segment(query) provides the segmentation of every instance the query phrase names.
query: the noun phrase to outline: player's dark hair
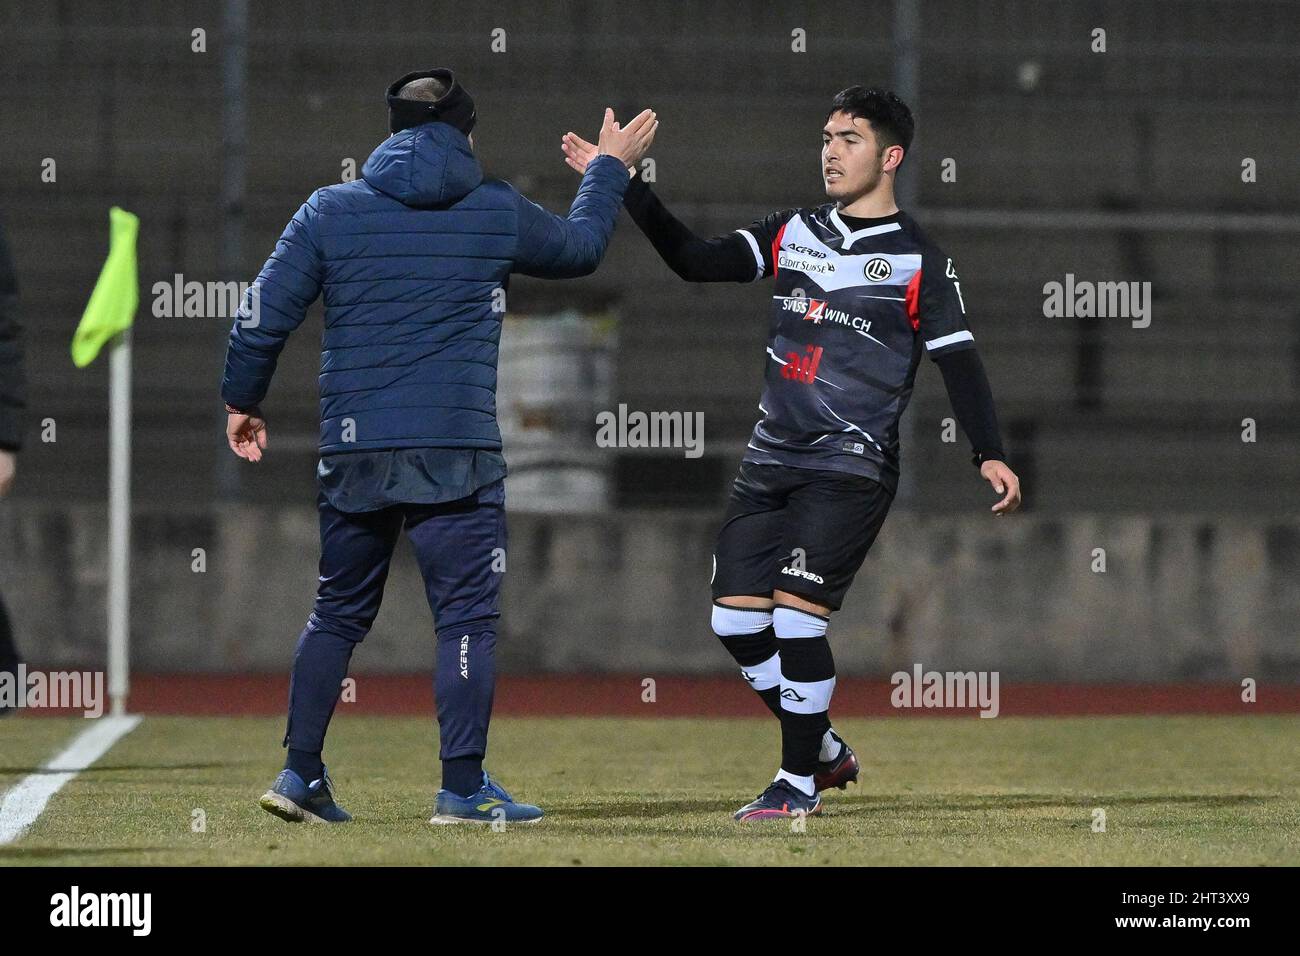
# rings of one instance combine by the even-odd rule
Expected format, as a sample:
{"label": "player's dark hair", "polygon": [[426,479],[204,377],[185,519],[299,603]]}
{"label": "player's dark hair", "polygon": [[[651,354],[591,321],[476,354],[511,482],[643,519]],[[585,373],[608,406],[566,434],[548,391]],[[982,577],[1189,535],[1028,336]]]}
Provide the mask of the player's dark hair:
{"label": "player's dark hair", "polygon": [[899,145],[907,152],[913,139],[915,124],[910,108],[893,92],[876,88],[865,88],[859,84],[840,91],[834,98],[827,118],[839,111],[850,116],[867,120],[875,133],[882,149],[889,146]]}

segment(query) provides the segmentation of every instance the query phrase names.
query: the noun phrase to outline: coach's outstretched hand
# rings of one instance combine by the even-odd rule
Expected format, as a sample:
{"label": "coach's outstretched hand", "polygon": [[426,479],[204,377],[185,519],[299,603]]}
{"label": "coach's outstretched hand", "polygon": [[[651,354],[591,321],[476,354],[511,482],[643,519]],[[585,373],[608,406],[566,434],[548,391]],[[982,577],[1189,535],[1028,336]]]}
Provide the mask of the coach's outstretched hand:
{"label": "coach's outstretched hand", "polygon": [[268,447],[267,424],[259,409],[254,407],[244,411],[235,410],[227,406],[228,416],[226,435],[229,446],[236,455],[251,462],[261,461],[263,451]]}
{"label": "coach's outstretched hand", "polygon": [[565,155],[565,163],[581,175],[585,173],[587,165],[598,154],[596,146],[571,131],[564,134],[562,138],[561,148]]}
{"label": "coach's outstretched hand", "polygon": [[1018,477],[1006,464],[1000,461],[990,460],[982,463],[980,473],[992,486],[997,493],[1004,496],[1002,500],[992,506],[992,511],[998,516],[1016,511],[1022,502]]}
{"label": "coach's outstretched hand", "polygon": [[[636,166],[653,141],[658,125],[656,114],[650,110],[643,111],[626,127],[621,128],[615,120],[612,109],[607,108],[598,146],[587,141],[571,131],[563,135],[561,145],[567,164],[580,174],[584,174],[589,162],[600,154],[617,155],[629,168],[629,174],[634,175]],[[633,133],[632,149],[625,152],[618,142],[618,138]]]}
{"label": "coach's outstretched hand", "polygon": [[600,154],[613,156],[623,162],[625,166],[634,167],[646,153],[654,138],[658,125],[656,114],[651,110],[645,109],[624,127],[619,125],[611,108],[606,108],[602,127],[600,132],[598,150]]}

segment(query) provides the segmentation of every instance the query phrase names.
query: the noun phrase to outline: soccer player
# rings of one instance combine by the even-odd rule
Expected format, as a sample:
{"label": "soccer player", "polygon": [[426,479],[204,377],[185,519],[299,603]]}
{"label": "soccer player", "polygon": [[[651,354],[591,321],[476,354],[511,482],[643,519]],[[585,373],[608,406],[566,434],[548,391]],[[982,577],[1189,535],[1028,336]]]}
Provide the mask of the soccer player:
{"label": "soccer player", "polygon": [[260,461],[268,446],[266,420],[260,410],[284,343],[322,292],[325,304],[320,380],[320,461],[318,469],[321,557],[317,599],[294,654],[284,769],[261,801],[262,808],[289,821],[346,822],[322,759],[325,736],[354,648],[366,636],[378,612],[395,545],[403,528],[413,545],[436,623],[436,690],[443,776],[431,823],[535,822],[542,810],[515,800],[483,770],[494,687],[494,655],[500,582],[506,539],[502,449],[495,399],[503,291],[512,273],[555,279],[591,274],[605,253],[628,181],[624,168],[640,160],[658,125],[648,109],[622,128],[607,109],[597,157],[592,159],[567,217],[552,215],[502,181],[485,179],[473,151],[474,100],[448,69],[407,74],[388,87],[389,135],[370,155],[359,179],[318,189],[293,217],[243,303],[230,335],[222,391],[228,414],[229,447],[248,462]]}
{"label": "soccer player", "polygon": [[[828,204],[774,213],[728,235],[703,240],[672,216],[635,170],[623,204],[670,268],[688,282],[774,280],[761,414],[738,472],[714,552],[712,627],[765,704],[781,722],[781,768],[763,794],[734,814],[745,821],[821,813],[821,791],[857,780],[860,767],[855,753],[833,730],[828,713],[836,675],[826,630],[887,516],[899,477],[899,419],[909,399],[922,353],[938,364],[954,411],[973,448],[975,465],[1001,498],[991,507],[995,516],[1014,512],[1020,503],[1019,479],[1005,463],[990,387],[975,347],[957,272],[949,259],[895,203],[894,181],[914,135],[912,112],[894,93],[854,86],[836,95],[822,129],[821,168]],[[582,173],[596,156],[596,147],[570,132],[561,141],[567,164]]]}

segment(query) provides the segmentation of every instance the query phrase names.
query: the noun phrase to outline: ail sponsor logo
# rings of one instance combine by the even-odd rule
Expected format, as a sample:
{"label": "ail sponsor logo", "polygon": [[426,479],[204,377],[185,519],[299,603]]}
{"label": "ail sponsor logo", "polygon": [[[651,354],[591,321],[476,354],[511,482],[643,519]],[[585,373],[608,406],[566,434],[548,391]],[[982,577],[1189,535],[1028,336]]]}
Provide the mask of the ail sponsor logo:
{"label": "ail sponsor logo", "polygon": [[787,362],[782,368],[781,374],[784,378],[811,384],[816,378],[816,373],[820,363],[823,352],[823,347],[810,345],[803,356],[796,352],[787,353]]}

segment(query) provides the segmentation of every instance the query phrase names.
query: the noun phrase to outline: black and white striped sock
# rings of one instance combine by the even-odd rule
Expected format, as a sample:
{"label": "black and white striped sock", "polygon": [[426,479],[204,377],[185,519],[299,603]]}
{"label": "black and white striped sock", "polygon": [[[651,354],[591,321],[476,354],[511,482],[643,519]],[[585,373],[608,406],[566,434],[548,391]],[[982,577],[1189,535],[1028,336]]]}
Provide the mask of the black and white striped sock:
{"label": "black and white striped sock", "polygon": [[781,669],[777,640],[772,625],[772,611],[768,609],[731,607],[715,603],[712,612],[712,626],[720,641],[740,666],[742,675],[776,717],[781,717],[780,689]]}
{"label": "black and white striped sock", "polygon": [[773,611],[773,627],[779,648],[781,671],[780,689],[782,737],[782,759],[780,775],[808,793],[814,792],[813,775],[822,752],[823,740],[830,727],[828,710],[835,683],[835,670],[833,656],[825,634],[829,619],[815,614],[779,604]]}

